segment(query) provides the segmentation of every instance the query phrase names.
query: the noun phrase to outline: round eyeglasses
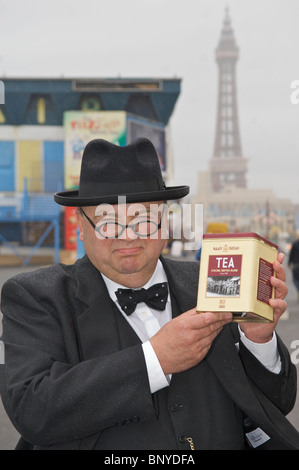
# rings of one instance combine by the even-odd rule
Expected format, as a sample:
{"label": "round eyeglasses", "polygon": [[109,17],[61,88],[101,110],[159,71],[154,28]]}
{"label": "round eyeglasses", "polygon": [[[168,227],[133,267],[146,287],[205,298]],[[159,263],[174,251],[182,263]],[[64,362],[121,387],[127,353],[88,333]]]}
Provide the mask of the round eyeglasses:
{"label": "round eyeglasses", "polygon": [[155,234],[161,227],[162,221],[162,215],[160,223],[156,223],[155,221],[150,219],[142,220],[137,221],[131,224],[123,225],[118,222],[110,221],[103,221],[95,225],[92,221],[83,210],[81,207],[80,210],[86,218],[95,231],[103,238],[110,239],[119,238],[124,232],[126,228],[131,228],[135,234],[139,237],[148,237]]}

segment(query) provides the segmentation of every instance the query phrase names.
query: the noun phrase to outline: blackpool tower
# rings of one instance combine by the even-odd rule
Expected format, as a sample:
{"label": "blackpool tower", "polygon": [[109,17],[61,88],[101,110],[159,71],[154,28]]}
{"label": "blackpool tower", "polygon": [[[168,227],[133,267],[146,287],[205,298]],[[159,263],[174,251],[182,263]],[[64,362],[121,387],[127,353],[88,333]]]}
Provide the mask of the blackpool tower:
{"label": "blackpool tower", "polygon": [[219,74],[218,89],[218,99],[216,129],[214,152],[210,162],[210,167],[212,187],[214,192],[220,192],[228,188],[236,187],[243,188],[247,186],[246,181],[247,161],[242,155],[242,151],[239,128],[236,83],[236,65],[239,55],[239,50],[236,44],[229,14],[228,9],[226,9],[223,26],[219,42],[216,51],[216,61],[218,65]]}

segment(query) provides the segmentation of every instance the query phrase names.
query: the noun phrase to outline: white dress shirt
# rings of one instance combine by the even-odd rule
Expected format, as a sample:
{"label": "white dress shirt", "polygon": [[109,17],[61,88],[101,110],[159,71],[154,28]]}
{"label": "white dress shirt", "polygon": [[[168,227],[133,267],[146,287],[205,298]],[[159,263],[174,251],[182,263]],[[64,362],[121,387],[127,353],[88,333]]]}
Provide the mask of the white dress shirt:
{"label": "white dress shirt", "polygon": [[[170,294],[168,293],[167,303],[164,311],[159,311],[152,309],[142,302],[137,305],[135,311],[129,316],[123,312],[119,304],[115,293],[118,288],[127,288],[113,281],[102,274],[105,283],[112,301],[113,300],[123,316],[139,337],[141,341],[147,369],[151,393],[153,393],[169,385],[171,379],[171,375],[166,376],[163,371],[153,348],[149,340],[163,326],[172,319],[172,311],[171,307]],[[272,340],[265,344],[260,344],[254,343],[247,338],[241,330],[241,340],[244,344],[257,358],[262,364],[272,372],[279,373],[281,366],[280,359],[277,348],[277,341],[274,333]],[[139,286],[147,289],[157,283],[167,282],[167,277],[160,260],[158,260],[156,268],[150,280],[143,286]]]}

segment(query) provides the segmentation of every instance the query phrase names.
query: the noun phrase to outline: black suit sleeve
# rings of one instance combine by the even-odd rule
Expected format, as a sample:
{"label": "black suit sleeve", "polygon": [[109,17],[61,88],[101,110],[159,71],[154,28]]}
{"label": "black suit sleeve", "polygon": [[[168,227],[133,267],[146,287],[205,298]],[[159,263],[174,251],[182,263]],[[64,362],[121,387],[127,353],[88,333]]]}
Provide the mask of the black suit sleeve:
{"label": "black suit sleeve", "polygon": [[296,398],[297,380],[297,375],[296,368],[291,362],[288,350],[277,334],[278,346],[282,364],[282,368],[279,374],[275,374],[266,369],[246,347],[240,340],[239,345],[239,354],[247,375],[264,394],[281,410],[283,414],[287,415],[292,409],[295,403]]}

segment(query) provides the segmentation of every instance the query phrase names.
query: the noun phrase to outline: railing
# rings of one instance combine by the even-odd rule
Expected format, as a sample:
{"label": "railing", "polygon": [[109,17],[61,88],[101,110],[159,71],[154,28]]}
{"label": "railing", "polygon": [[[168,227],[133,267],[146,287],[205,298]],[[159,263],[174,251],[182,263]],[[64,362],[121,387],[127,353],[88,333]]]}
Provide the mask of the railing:
{"label": "railing", "polygon": [[[24,256],[16,247],[8,241],[4,235],[0,233],[0,241],[22,260],[23,265],[28,265],[32,257],[40,247],[51,231],[54,230],[54,259],[55,263],[59,262],[59,222],[61,209],[59,205],[55,203],[52,194],[30,193],[27,190],[27,181],[25,178],[23,189],[22,196],[3,198],[0,207],[0,222],[14,223],[46,221],[50,223],[32,248],[28,255]],[[3,209],[1,210],[1,205]]]}

